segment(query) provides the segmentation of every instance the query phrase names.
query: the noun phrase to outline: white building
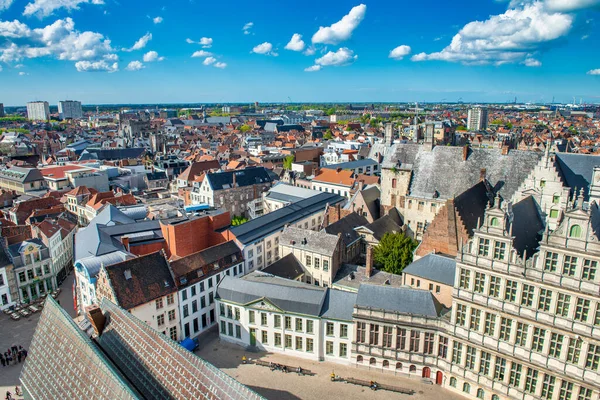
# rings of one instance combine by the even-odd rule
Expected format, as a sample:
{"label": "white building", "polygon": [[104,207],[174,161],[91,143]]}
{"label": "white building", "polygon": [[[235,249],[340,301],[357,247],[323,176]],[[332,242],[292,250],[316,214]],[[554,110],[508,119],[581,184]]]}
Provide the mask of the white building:
{"label": "white building", "polygon": [[327,361],[347,364],[351,363],[351,349],[354,332],[351,313],[358,294],[319,287],[300,282],[288,280],[259,272],[255,272],[240,279],[227,277],[222,281],[217,290],[217,301],[220,338],[242,346],[318,361]]}
{"label": "white building", "polygon": [[64,219],[61,218],[57,220],[46,219],[33,227],[34,234],[49,248],[50,254],[52,261],[53,274],[57,276],[57,283],[60,284],[66,277],[73,267],[74,244],[74,237],[76,230],[76,225]]}
{"label": "white building", "polygon": [[488,125],[488,109],[480,107],[476,107],[468,110],[468,117],[467,126],[468,130],[472,131],[476,131],[485,130]]}
{"label": "white building", "polygon": [[1,254],[0,257],[2,261],[2,266],[0,266],[0,310],[3,310],[15,304],[16,299],[11,295],[11,286],[14,286],[14,275],[12,271],[12,266],[9,259],[5,256],[4,250],[0,249]]}
{"label": "white building", "polygon": [[35,121],[48,121],[50,116],[49,103],[45,101],[35,101],[27,103],[27,113],[28,119]]}
{"label": "white building", "polygon": [[81,102],[68,100],[58,102],[58,108],[59,116],[61,120],[68,119],[82,119],[83,115]]}

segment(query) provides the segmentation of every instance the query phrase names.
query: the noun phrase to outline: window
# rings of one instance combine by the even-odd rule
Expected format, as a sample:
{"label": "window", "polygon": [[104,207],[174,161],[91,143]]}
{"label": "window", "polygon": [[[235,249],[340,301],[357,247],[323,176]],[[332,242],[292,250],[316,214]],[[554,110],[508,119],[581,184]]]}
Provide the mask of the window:
{"label": "window", "polygon": [[189,316],[189,311],[188,306],[187,304],[183,306],[183,317],[185,318]]}
{"label": "window", "polygon": [[570,400],[572,395],[573,389],[573,383],[566,381],[562,380],[561,386],[559,394],[559,400]]}
{"label": "window", "polygon": [[[434,333],[426,332],[425,331],[424,338],[424,346],[423,353],[426,354],[433,354],[434,338],[435,338]],[[388,347],[391,347],[391,331],[390,334],[390,346]]]}
{"label": "window", "polygon": [[588,388],[582,387],[580,387],[579,391],[578,400],[591,400],[592,396],[592,390]]}
{"label": "window", "polygon": [[573,256],[569,256],[567,254],[564,258],[563,263],[563,274],[569,276],[575,276],[575,271],[577,263],[578,258]]}
{"label": "window", "polygon": [[523,284],[523,286],[521,298],[521,306],[531,307],[533,304],[533,299],[535,286],[527,284]]}
{"label": "window", "polygon": [[524,323],[518,322],[517,325],[516,337],[515,344],[521,346],[525,346],[527,345],[527,341],[529,325]]}
{"label": "window", "polygon": [[340,343],[339,346],[339,356],[342,357],[347,357],[347,344],[345,343]]}
{"label": "window", "polygon": [[533,394],[535,394],[536,390],[538,374],[538,371],[528,367],[527,371],[525,383],[525,388],[524,386],[525,392],[527,392]]}
{"label": "window", "polygon": [[557,299],[557,301],[556,314],[563,317],[567,317],[568,316],[571,298],[571,296],[563,293],[559,293]]}
{"label": "window", "polygon": [[214,302],[214,294],[215,293],[211,292],[209,294],[209,304],[213,304]]}
{"label": "window", "polygon": [[323,261],[323,271],[328,271],[329,269],[329,261],[325,259]]}
{"label": "window", "polygon": [[475,366],[476,356],[476,348],[469,346],[467,346],[466,354],[465,367],[466,368],[472,370],[474,370]]}
{"label": "window", "polygon": [[541,353],[543,350],[544,343],[546,332],[546,330],[541,328],[534,328],[532,345],[532,349],[533,351]]}
{"label": "window", "polygon": [[595,278],[597,267],[597,261],[588,260],[586,259],[583,266],[582,273],[582,279],[586,280],[593,281]]}
{"label": "window", "polygon": [[512,325],[512,320],[507,318],[502,317],[501,320],[500,331],[499,340],[508,341],[510,340],[510,336]]}
{"label": "window", "polygon": [[365,343],[366,339],[366,323],[362,322],[358,322],[357,325],[357,340],[356,338],[357,343]]}
{"label": "window", "polygon": [[375,324],[370,324],[370,329],[369,344],[371,345],[375,345],[375,346],[379,344],[379,325]]}
{"label": "window", "polygon": [[307,338],[306,341],[306,352],[308,352],[312,353],[314,350],[314,342],[312,338]]}
{"label": "window", "polygon": [[506,283],[504,300],[509,301],[514,303],[516,301],[517,283],[516,281],[507,280]]}
{"label": "window", "polygon": [[177,327],[175,326],[169,328],[169,335],[172,341],[177,341]]}
{"label": "window", "polygon": [[174,321],[176,319],[176,315],[175,310],[169,310],[168,313],[168,320],[170,321]]}
{"label": "window", "polygon": [[260,313],[261,319],[261,324],[262,326],[266,326],[267,324],[267,314],[265,313]]}
{"label": "window", "polygon": [[[340,337],[343,338],[347,338],[348,336],[348,325],[346,324],[340,324]],[[311,333],[312,331],[312,323],[311,325]]]}
{"label": "window", "polygon": [[262,331],[261,334],[261,340],[262,344],[268,344],[268,332],[266,331]]}
{"label": "window", "polygon": [[492,276],[490,277],[489,296],[498,298],[500,295],[500,277]]}
{"label": "window", "polygon": [[291,348],[292,346],[292,337],[293,336],[285,334],[285,348]]}
{"label": "window", "polygon": [[320,259],[316,258],[314,258],[314,267],[315,269],[319,269],[320,267]]}
{"label": "window", "polygon": [[250,323],[254,324],[255,322],[255,312],[251,310],[249,312],[249,323]]}
{"label": "window", "polygon": [[280,328],[281,326],[281,316],[279,315],[274,315],[274,327],[276,328]]}
{"label": "window", "polygon": [[580,238],[582,235],[582,228],[578,225],[572,225],[569,232],[569,237],[578,238]]}
{"label": "window", "polygon": [[484,332],[486,335],[493,336],[495,331],[496,319],[496,314],[486,313],[485,322]]}
{"label": "window", "polygon": [[558,218],[559,212],[559,210],[555,209],[551,209],[549,215],[550,218],[554,219]]}
{"label": "window", "polygon": [[496,357],[495,361],[494,378],[500,381],[504,381],[505,376],[506,364],[506,359],[505,359],[501,357]]}
{"label": "window", "polygon": [[506,244],[507,243],[501,242],[495,242],[493,258],[497,260],[503,260],[505,256]]}
{"label": "window", "polygon": [[196,295],[196,287],[194,284],[192,287],[191,285],[190,292],[191,290],[191,295],[192,297]]}
{"label": "window", "polygon": [[452,387],[456,387],[457,383],[457,382],[456,378],[452,377],[450,379],[450,386]]}
{"label": "window", "polygon": [[383,347],[386,347],[391,348],[392,346],[392,332],[393,328],[390,326],[384,326],[383,329]]}
{"label": "window", "polygon": [[156,310],[163,308],[163,299],[161,298],[157,299],[155,301]]}
{"label": "window", "polygon": [[463,346],[462,343],[458,342],[455,341],[453,345],[452,362],[453,363],[459,365],[461,364],[462,356],[462,350]]}
{"label": "window", "polygon": [[397,185],[397,179],[393,178],[395,179],[392,179],[392,188],[394,188],[395,189]]}
{"label": "window", "polygon": [[559,204],[560,200],[560,195],[555,194],[554,196],[553,194],[553,201],[551,201],[555,204]]}
{"label": "window", "polygon": [[438,356],[441,358],[447,358],[448,344],[448,338],[443,336],[439,336],[438,352]]}
{"label": "window", "polygon": [[500,225],[499,221],[497,217],[492,217],[490,220],[490,225],[493,227],[499,227]]}
{"label": "window", "polygon": [[481,293],[485,292],[484,291],[485,281],[485,274],[477,272],[475,272],[474,288],[474,292]]}
{"label": "window", "polygon": [[473,308],[471,310],[470,325],[470,329],[475,331],[479,331],[481,315],[481,310]]}
{"label": "window", "polygon": [[281,347],[281,334],[279,333],[274,333],[274,345],[277,347]]}
{"label": "window", "polygon": [[511,367],[509,379],[509,384],[513,386],[517,387],[520,385],[520,381],[522,369],[522,365],[514,362],[512,362]]}
{"label": "window", "polygon": [[580,358],[582,341],[575,338],[569,338],[568,350],[567,355],[567,362],[574,364],[578,364]]}
{"label": "window", "polygon": [[410,343],[410,351],[413,352],[417,352],[419,351],[420,343],[420,332],[415,330],[411,330]]}
{"label": "window", "polygon": [[167,305],[171,305],[174,304],[174,294],[171,294],[167,295]]}
{"label": "window", "polygon": [[558,261],[558,254],[556,253],[550,252],[546,252],[544,262],[544,269],[545,271],[556,272],[556,269]]}
{"label": "window", "polygon": [[486,398],[485,397],[485,393],[483,389],[479,388],[477,391],[477,398],[482,399]]}
{"label": "window", "polygon": [[298,332],[302,332],[303,330],[303,320],[300,318],[296,318],[295,321],[295,330]]}
{"label": "window", "polygon": [[332,342],[328,340],[328,341],[325,342],[325,354],[329,355],[327,356],[332,356],[333,354],[333,342]]}
{"label": "window", "polygon": [[598,345],[589,344],[588,349],[586,361],[586,368],[590,368],[595,371],[598,370],[598,367],[600,363],[600,345]]}
{"label": "window", "polygon": [[[192,313],[196,313],[198,311],[198,307],[197,302],[196,300],[193,300],[191,304],[192,304]],[[225,315],[223,314],[225,313],[221,314],[221,315]]]}
{"label": "window", "polygon": [[581,298],[578,298],[576,307],[575,311],[575,315],[574,319],[582,322],[586,322],[587,321],[590,304],[590,300],[585,299]]}
{"label": "window", "polygon": [[205,296],[201,296],[200,299],[201,303],[201,307],[202,309],[206,307],[206,300]]}
{"label": "window", "polygon": [[563,341],[564,339],[564,335],[556,333],[552,333],[551,337],[549,353],[549,356],[557,358],[560,358],[561,354]]}
{"label": "window", "polygon": [[397,327],[396,330],[396,349],[404,350],[406,343],[406,329]]}
{"label": "window", "polygon": [[457,305],[456,318],[456,324],[461,326],[465,326],[466,322],[466,305],[460,304]]}
{"label": "window", "polygon": [[478,255],[486,257],[489,255],[489,251],[490,241],[491,240],[487,239],[480,238],[479,241]]}
{"label": "window", "polygon": [[546,181],[544,180],[540,180],[539,185],[540,188],[544,188],[546,185]]}
{"label": "window", "polygon": [[544,378],[542,384],[541,397],[544,399],[552,399],[553,395],[556,378],[552,375],[544,374]]}
{"label": "window", "polygon": [[160,327],[164,325],[165,321],[164,314],[162,314],[157,316],[157,325]]}
{"label": "window", "polygon": [[484,351],[482,351],[481,354],[480,364],[479,369],[479,373],[487,376],[490,372],[491,356],[491,354]]}
{"label": "window", "polygon": [[538,310],[543,311],[549,311],[550,309],[552,297],[552,291],[545,289],[541,288],[540,291],[538,306]]}
{"label": "window", "polygon": [[286,330],[290,330],[292,329],[291,318],[292,317],[286,316],[285,319],[285,328]]}
{"label": "window", "polygon": [[463,392],[468,393],[470,393],[470,384],[465,382],[463,385]]}
{"label": "window", "polygon": [[295,338],[295,350],[300,351],[304,350],[303,349],[303,338],[299,336]]}
{"label": "window", "polygon": [[311,267],[312,263],[312,259],[310,255],[309,257],[307,254],[306,259],[306,265],[307,267]]}

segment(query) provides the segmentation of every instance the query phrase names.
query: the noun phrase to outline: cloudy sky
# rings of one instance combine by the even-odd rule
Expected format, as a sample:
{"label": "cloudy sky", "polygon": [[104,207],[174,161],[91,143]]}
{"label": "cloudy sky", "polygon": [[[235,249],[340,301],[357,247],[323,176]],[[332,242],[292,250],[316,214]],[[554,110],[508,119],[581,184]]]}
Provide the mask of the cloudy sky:
{"label": "cloudy sky", "polygon": [[306,0],[300,4],[283,1],[231,1],[226,3],[197,0],[153,1],[121,0],[0,0],[0,102],[17,106],[31,100],[47,100],[52,104],[67,98],[89,103],[187,102],[416,101],[457,101],[504,102],[515,99],[531,102],[578,101],[600,103],[600,0],[463,0],[457,3],[439,0],[354,2],[337,0],[322,1]]}

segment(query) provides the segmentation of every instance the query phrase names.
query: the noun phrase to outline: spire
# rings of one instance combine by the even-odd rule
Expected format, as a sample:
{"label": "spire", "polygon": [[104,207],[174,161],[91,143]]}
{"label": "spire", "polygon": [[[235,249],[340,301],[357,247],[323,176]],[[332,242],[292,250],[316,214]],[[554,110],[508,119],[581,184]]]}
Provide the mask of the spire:
{"label": "spire", "polygon": [[579,193],[577,199],[577,207],[578,209],[582,209],[583,208],[584,196],[584,191],[582,187],[579,191]]}
{"label": "spire", "polygon": [[501,209],[501,198],[499,194],[500,193],[497,193],[494,200],[494,204],[495,208],[500,209]]}

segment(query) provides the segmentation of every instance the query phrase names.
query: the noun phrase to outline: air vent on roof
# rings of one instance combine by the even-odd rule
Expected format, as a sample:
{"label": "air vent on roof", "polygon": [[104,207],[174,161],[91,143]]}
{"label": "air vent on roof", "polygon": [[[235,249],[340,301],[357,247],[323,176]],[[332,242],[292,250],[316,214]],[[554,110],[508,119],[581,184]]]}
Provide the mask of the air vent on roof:
{"label": "air vent on roof", "polygon": [[131,271],[132,270],[128,269],[124,271],[124,276],[126,280],[130,280],[132,277]]}
{"label": "air vent on roof", "polygon": [[390,285],[391,283],[389,279],[387,279],[384,284],[386,285]]}
{"label": "air vent on roof", "polygon": [[180,284],[184,285],[185,284],[187,283],[187,279],[184,275],[184,277],[180,277]]}
{"label": "air vent on roof", "polygon": [[168,288],[169,286],[169,282],[166,280],[164,280],[164,287]]}
{"label": "air vent on roof", "polygon": [[354,279],[354,277],[355,277],[353,272],[351,272],[348,277],[348,281],[349,279],[350,281]]}

